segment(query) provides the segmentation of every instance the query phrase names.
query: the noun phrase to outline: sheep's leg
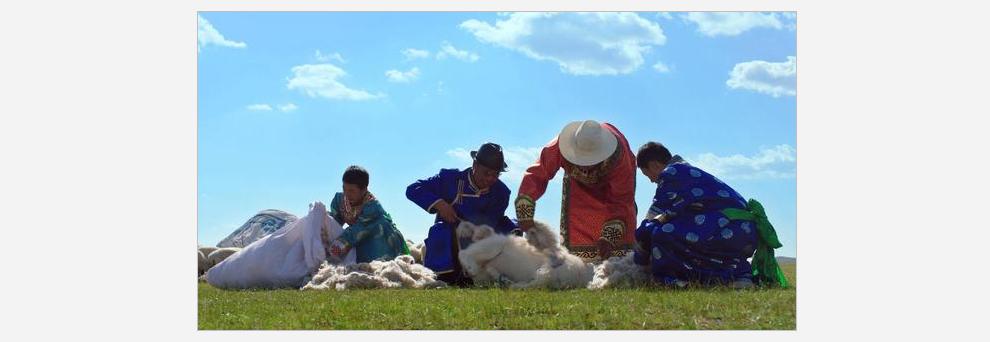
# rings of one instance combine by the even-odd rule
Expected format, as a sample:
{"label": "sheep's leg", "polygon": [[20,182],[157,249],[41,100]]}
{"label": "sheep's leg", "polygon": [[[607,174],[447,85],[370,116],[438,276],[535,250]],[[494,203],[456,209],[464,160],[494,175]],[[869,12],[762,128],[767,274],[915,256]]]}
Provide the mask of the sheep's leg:
{"label": "sheep's leg", "polygon": [[457,236],[460,238],[470,238],[475,233],[475,229],[471,228],[468,224],[461,223],[456,229]]}
{"label": "sheep's leg", "polygon": [[488,267],[484,270],[488,277],[495,281],[501,281],[502,278],[504,278],[504,275],[496,269],[492,267]]}
{"label": "sheep's leg", "polygon": [[460,251],[458,257],[465,271],[472,276],[477,275],[480,268],[481,268],[480,264],[489,261],[498,255],[499,251],[488,248],[479,248],[479,245],[476,245],[471,248]]}
{"label": "sheep's leg", "polygon": [[486,238],[494,234],[494,230],[490,227],[486,226],[482,226],[475,229],[472,239],[474,240],[472,241],[478,241],[482,239]]}
{"label": "sheep's leg", "polygon": [[489,267],[476,273],[472,274],[472,279],[475,285],[480,286],[488,286],[496,282],[499,276],[496,270]]}

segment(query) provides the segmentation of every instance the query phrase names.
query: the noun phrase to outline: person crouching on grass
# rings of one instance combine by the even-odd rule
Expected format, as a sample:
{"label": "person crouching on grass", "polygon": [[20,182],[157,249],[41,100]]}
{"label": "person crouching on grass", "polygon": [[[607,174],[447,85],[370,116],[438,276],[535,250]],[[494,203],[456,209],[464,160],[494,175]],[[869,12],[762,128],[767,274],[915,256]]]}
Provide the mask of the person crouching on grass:
{"label": "person crouching on grass", "polygon": [[428,213],[435,215],[434,223],[429,229],[428,237],[425,241],[424,265],[436,273],[438,279],[450,285],[465,287],[473,286],[473,281],[464,271],[458,257],[460,251],[467,248],[473,241],[469,238],[459,237],[456,233],[456,229],[462,220],[477,225],[489,225],[498,235],[521,234],[517,222],[508,218],[505,214],[511,193],[509,189],[498,177],[507,169],[501,145],[489,142],[470,154],[473,160],[471,167],[461,170],[455,168],[441,169],[439,173],[426,179],[418,180],[407,187],[406,197]]}
{"label": "person crouching on grass", "polygon": [[[635,231],[636,247],[634,253],[634,263],[641,265],[648,265],[655,281],[668,285],[684,286],[687,280],[705,283],[725,283],[742,288],[752,287],[755,279],[757,283],[787,287],[787,283],[773,255],[773,249],[782,247],[759,202],[752,199],[748,202],[736,191],[712,175],[687,163],[679,156],[673,155],[660,143],[648,142],[641,147],[636,156],[638,169],[652,182],[657,184],[657,190],[646,217]],[[752,265],[746,259],[754,255]]]}
{"label": "person crouching on grass", "polygon": [[339,263],[351,248],[356,248],[356,263],[370,262],[376,259],[386,261],[391,260],[402,254],[409,254],[409,250],[402,235],[395,225],[392,219],[372,193],[368,191],[369,173],[363,168],[359,166],[349,166],[343,175],[343,192],[336,193],[331,203],[329,215],[341,225],[348,224],[340,236],[330,244],[328,255],[332,263]]}

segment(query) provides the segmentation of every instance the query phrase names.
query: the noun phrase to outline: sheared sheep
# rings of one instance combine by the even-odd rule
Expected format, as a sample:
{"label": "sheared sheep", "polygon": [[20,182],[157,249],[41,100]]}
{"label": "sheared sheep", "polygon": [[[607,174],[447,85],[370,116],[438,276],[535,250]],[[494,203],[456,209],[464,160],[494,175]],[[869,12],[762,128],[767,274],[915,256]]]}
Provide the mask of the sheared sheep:
{"label": "sheared sheep", "polygon": [[199,250],[197,251],[198,257],[198,275],[201,275],[206,272],[210,265],[209,264],[207,258],[203,253],[203,252]]}
{"label": "sheared sheep", "polygon": [[241,248],[233,247],[228,247],[224,248],[220,248],[214,251],[207,256],[208,261],[210,265],[209,268],[215,266],[227,258],[242,249]]}
{"label": "sheared sheep", "polygon": [[220,248],[217,247],[201,246],[197,248],[201,251],[204,255],[208,257],[210,254]]}
{"label": "sheared sheep", "polygon": [[593,265],[585,263],[580,258],[569,253],[557,241],[555,235],[545,223],[537,222],[526,234],[526,238],[521,237],[492,234],[493,228],[486,226],[475,226],[468,222],[461,222],[457,231],[459,236],[471,236],[476,240],[473,244],[460,252],[458,257],[464,269],[478,285],[508,284],[513,288],[536,287],[566,288],[577,287],[586,287],[593,277]]}

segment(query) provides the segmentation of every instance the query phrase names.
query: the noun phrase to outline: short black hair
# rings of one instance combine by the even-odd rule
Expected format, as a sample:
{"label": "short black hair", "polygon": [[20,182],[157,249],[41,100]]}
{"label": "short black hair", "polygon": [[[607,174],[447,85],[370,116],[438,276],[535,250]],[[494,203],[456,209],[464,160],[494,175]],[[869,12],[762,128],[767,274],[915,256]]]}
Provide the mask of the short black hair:
{"label": "short black hair", "polygon": [[641,146],[637,153],[636,159],[637,161],[637,166],[640,168],[646,167],[650,161],[656,161],[666,165],[672,157],[668,149],[659,143],[650,141]]}
{"label": "short black hair", "polygon": [[351,165],[353,166],[348,167],[344,173],[342,179],[344,183],[352,184],[356,185],[363,190],[366,189],[369,183],[369,174],[366,169],[356,165]]}

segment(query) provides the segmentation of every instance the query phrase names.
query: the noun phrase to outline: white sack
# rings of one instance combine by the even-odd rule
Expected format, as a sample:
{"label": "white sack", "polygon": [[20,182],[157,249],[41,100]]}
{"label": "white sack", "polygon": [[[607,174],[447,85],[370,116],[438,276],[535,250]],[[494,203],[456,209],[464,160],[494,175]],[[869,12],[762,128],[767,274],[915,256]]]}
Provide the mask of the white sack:
{"label": "white sack", "polygon": [[[308,277],[312,276],[327,257],[321,234],[325,229],[331,242],[342,234],[343,228],[334,220],[330,218],[323,203],[315,202],[306,216],[290,223],[271,234],[256,241],[209,269],[206,274],[207,282],[212,286],[231,289],[300,287]],[[345,264],[354,263],[357,257],[353,248],[345,258]]]}

